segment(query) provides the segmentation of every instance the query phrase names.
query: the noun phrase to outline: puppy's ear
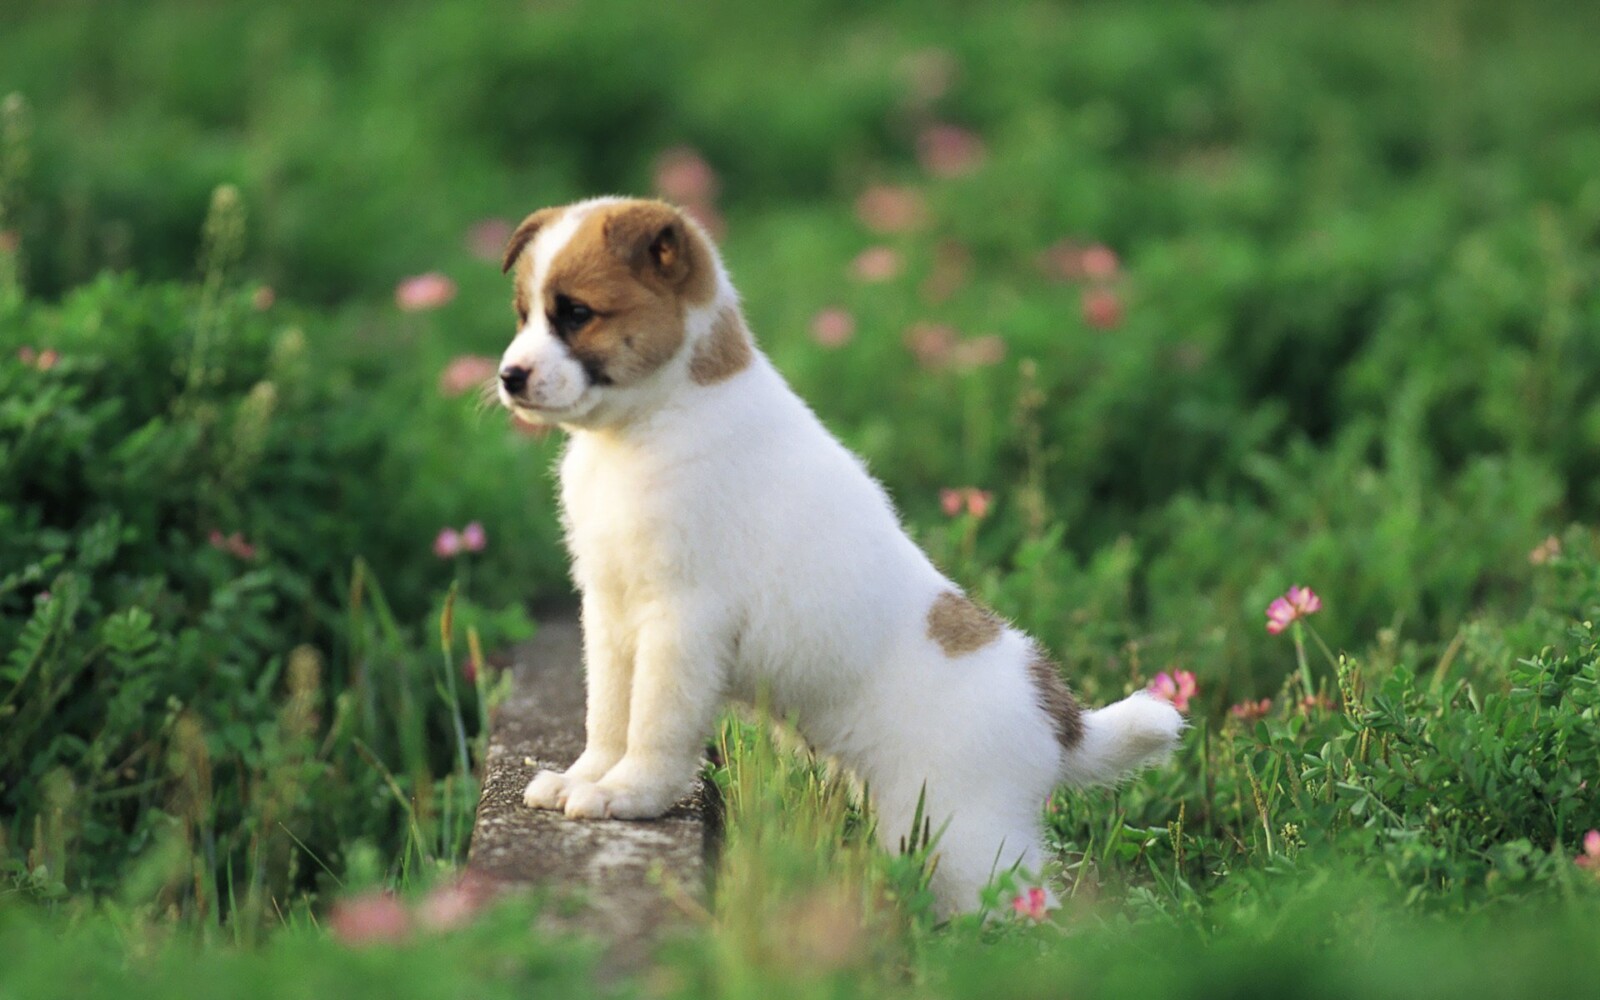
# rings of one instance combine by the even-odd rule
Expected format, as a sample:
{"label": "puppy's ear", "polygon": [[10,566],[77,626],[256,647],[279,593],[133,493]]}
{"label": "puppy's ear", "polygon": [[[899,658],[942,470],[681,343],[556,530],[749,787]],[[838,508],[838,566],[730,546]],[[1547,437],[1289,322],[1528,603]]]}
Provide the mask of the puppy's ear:
{"label": "puppy's ear", "polygon": [[511,234],[503,256],[502,273],[508,273],[526,246],[537,234],[542,227],[554,219],[561,210],[553,207],[539,210],[526,217]]}
{"label": "puppy's ear", "polygon": [[673,289],[684,289],[698,278],[703,279],[706,271],[705,254],[698,237],[675,208],[662,202],[638,202],[629,204],[610,215],[605,224],[606,241],[614,254],[629,265],[636,274],[654,277]]}

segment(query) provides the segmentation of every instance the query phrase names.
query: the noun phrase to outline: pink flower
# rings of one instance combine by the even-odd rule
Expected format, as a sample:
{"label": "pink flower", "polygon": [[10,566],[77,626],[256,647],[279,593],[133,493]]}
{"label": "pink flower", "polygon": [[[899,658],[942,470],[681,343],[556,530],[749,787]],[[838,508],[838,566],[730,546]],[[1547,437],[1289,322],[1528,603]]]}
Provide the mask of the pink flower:
{"label": "pink flower", "polygon": [[818,312],[812,319],[811,332],[813,339],[822,346],[828,348],[838,348],[849,342],[855,333],[856,321],[851,313],[840,307],[828,307]]}
{"label": "pink flower", "polygon": [[900,274],[902,267],[902,261],[899,253],[888,246],[873,246],[862,251],[852,262],[850,269],[852,274],[857,280],[868,283],[876,283],[891,280]]}
{"label": "pink flower", "polygon": [[971,130],[950,124],[939,123],[925,128],[917,137],[917,153],[919,161],[925,170],[936,177],[951,178],[970,173],[981,167],[986,155],[986,148],[981,138]]}
{"label": "pink flower", "polygon": [[502,218],[493,217],[480,220],[470,225],[466,231],[464,239],[465,246],[474,258],[497,264],[501,261],[504,249],[514,229],[510,222]]}
{"label": "pink flower", "polygon": [[1185,670],[1178,670],[1170,673],[1164,671],[1157,674],[1146,690],[1160,699],[1168,701],[1180,712],[1186,712],[1191,698],[1197,693],[1197,685],[1193,673]]}
{"label": "pink flower", "polygon": [[23,346],[18,348],[16,356],[23,364],[41,371],[49,371],[59,362],[60,356],[56,350],[49,348],[39,351],[30,346]]}
{"label": "pink flower", "polygon": [[926,368],[938,368],[946,364],[955,348],[958,340],[957,331],[949,325],[925,322],[917,322],[907,329],[904,335],[904,342],[919,364]]}
{"label": "pink flower", "polygon": [[699,152],[688,146],[679,146],[667,150],[660,154],[655,161],[653,181],[657,193],[667,200],[677,203],[687,214],[713,237],[720,239],[726,231],[725,221],[715,204],[720,188],[720,182],[715,171]]}
{"label": "pink flower", "polygon": [[333,937],[348,945],[359,946],[399,942],[409,937],[411,930],[411,917],[405,906],[388,892],[376,892],[336,902],[327,918]]}
{"label": "pink flower", "polygon": [[486,535],[482,524],[474,520],[464,527],[460,534],[461,546],[468,552],[481,552],[486,546]]}
{"label": "pink flower", "polygon": [[254,560],[257,554],[257,549],[236,531],[225,537],[220,531],[212,530],[208,536],[208,542],[212,547],[230,554],[242,560]]}
{"label": "pink flower", "polygon": [[447,527],[442,529],[437,536],[433,545],[433,553],[441,559],[456,556],[462,551],[462,537],[454,528]]}
{"label": "pink flower", "polygon": [[1029,889],[1026,893],[1016,896],[1012,902],[1012,909],[1017,915],[1026,917],[1035,921],[1042,921],[1046,919],[1048,910],[1048,896],[1042,888],[1034,887]]}
{"label": "pink flower", "polygon": [[10,229],[0,230],[0,253],[14,253],[20,246],[20,238],[16,230]]}
{"label": "pink flower", "polygon": [[1046,249],[1040,256],[1040,264],[1049,275],[1060,280],[1071,281],[1087,280],[1103,282],[1115,279],[1120,269],[1120,262],[1116,253],[1102,244],[1091,244],[1086,246],[1071,239],[1063,239]]}
{"label": "pink flower", "polygon": [[1583,853],[1576,857],[1575,861],[1579,866],[1590,870],[1600,876],[1600,830],[1590,829],[1583,838]]}
{"label": "pink flower", "polygon": [[450,884],[436,888],[425,897],[418,907],[418,919],[423,926],[434,931],[451,930],[466,924],[494,898],[500,888],[493,880],[470,869]]}
{"label": "pink flower", "polygon": [[1100,244],[1095,244],[1082,251],[1080,262],[1083,274],[1092,280],[1109,280],[1117,275],[1119,268],[1119,261],[1115,252]]}
{"label": "pink flower", "polygon": [[1529,552],[1528,559],[1532,565],[1543,565],[1551,562],[1560,557],[1562,553],[1562,542],[1557,536],[1551,535]]}
{"label": "pink flower", "polygon": [[444,396],[453,398],[473,389],[480,388],[496,376],[498,369],[498,360],[487,356],[461,355],[451,360],[441,374],[438,388]]}
{"label": "pink flower", "polygon": [[1272,702],[1270,698],[1264,698],[1257,701],[1246,700],[1230,707],[1229,712],[1230,717],[1247,722],[1255,721],[1265,717],[1271,710]]}
{"label": "pink flower", "polygon": [[950,360],[953,367],[960,369],[968,369],[992,366],[1004,360],[1006,353],[1006,346],[1004,340],[996,334],[988,334],[959,342],[952,351]]}
{"label": "pink flower", "polygon": [[405,311],[424,311],[439,308],[452,300],[456,293],[456,284],[449,278],[437,272],[431,272],[407,278],[397,285],[395,294],[396,306]]}
{"label": "pink flower", "polygon": [[1327,711],[1332,708],[1332,702],[1326,694],[1318,693],[1314,695],[1305,695],[1299,701],[1298,706],[1301,711],[1308,714],[1315,712]]}
{"label": "pink flower", "polygon": [[678,146],[665,151],[657,157],[654,167],[654,185],[657,192],[667,200],[682,203],[711,203],[717,196],[720,184],[715,171],[695,149],[687,146]]}
{"label": "pink flower", "polygon": [[862,192],[855,201],[855,214],[864,226],[875,233],[888,234],[905,232],[919,228],[927,222],[927,213],[921,194],[908,186],[874,185]]}
{"label": "pink flower", "polygon": [[271,308],[275,302],[275,291],[270,285],[260,285],[252,292],[251,301],[252,307],[257,311],[265,311]]}
{"label": "pink flower", "polygon": [[983,519],[991,509],[993,493],[973,487],[961,487],[940,489],[940,500],[941,508],[947,517],[956,517],[964,511],[976,519]]}
{"label": "pink flower", "polygon": [[1116,292],[1109,288],[1086,288],[1081,295],[1081,310],[1084,321],[1093,328],[1104,330],[1114,329],[1123,321],[1124,311],[1121,299]]}
{"label": "pink flower", "polygon": [[1321,608],[1320,598],[1309,588],[1294,585],[1283,596],[1275,599],[1266,610],[1268,633],[1275,635],[1281,633],[1293,622],[1316,612]]}

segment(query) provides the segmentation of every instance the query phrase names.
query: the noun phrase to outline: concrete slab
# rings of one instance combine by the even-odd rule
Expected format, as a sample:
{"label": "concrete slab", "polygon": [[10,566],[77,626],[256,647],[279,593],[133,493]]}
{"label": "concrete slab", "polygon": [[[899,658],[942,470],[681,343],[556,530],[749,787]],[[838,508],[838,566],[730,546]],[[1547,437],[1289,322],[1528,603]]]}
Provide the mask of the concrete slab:
{"label": "concrete slab", "polygon": [[537,637],[514,649],[514,688],[492,720],[482,791],[469,853],[468,868],[502,883],[544,887],[569,901],[547,908],[555,927],[597,935],[605,941],[611,966],[622,969],[641,966],[659,937],[701,905],[706,895],[708,838],[702,796],[696,793],[657,821],[572,821],[556,813],[531,809],[522,804],[523,789],[538,769],[564,769],[578,756],[584,744],[584,692],[580,630],[575,616],[542,620]]}

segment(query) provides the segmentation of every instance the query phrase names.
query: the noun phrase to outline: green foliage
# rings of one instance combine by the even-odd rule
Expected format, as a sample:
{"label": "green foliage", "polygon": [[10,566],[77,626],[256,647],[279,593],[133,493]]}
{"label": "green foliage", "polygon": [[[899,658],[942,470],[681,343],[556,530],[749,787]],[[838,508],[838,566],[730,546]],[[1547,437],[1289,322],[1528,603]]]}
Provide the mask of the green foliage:
{"label": "green foliage", "polygon": [[[376,407],[319,366],[300,327],[266,316],[213,280],[196,290],[107,276],[54,304],[14,303],[0,321],[0,613],[0,805],[15,870],[42,891],[110,891],[144,858],[163,856],[163,839],[178,836],[194,855],[193,886],[179,894],[186,907],[205,914],[247,902],[251,918],[341,866],[348,845],[370,840],[401,867],[460,854],[475,792],[465,738],[481,730],[478,687],[455,681],[399,621],[419,621],[452,567],[409,556],[392,606],[355,554],[388,561],[404,547],[424,553],[437,521],[362,513],[415,477],[388,442],[393,403]],[[458,648],[470,624],[491,644],[525,635],[523,615],[463,607]],[[18,350],[48,344],[60,359],[53,365],[24,361]],[[171,894],[186,875],[168,871],[160,892]],[[369,469],[364,478],[331,475],[340,468]]]}

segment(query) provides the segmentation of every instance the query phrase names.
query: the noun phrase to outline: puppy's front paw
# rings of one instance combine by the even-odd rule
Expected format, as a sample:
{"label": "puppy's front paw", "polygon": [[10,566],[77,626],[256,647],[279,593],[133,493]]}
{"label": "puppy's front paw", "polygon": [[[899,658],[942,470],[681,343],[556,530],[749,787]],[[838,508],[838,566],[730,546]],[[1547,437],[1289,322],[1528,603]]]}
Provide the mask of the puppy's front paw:
{"label": "puppy's front paw", "polygon": [[612,795],[598,784],[585,783],[573,786],[565,797],[564,810],[567,817],[573,819],[603,819],[612,817]]}
{"label": "puppy's front paw", "polygon": [[527,806],[538,809],[559,810],[566,806],[571,781],[563,774],[548,770],[542,770],[530,782],[524,791],[524,801]]}
{"label": "puppy's front paw", "polygon": [[678,796],[669,789],[624,784],[603,780],[597,783],[571,786],[566,800],[565,813],[570,818],[597,819],[601,818],[622,819],[646,819],[658,817],[674,804]]}

